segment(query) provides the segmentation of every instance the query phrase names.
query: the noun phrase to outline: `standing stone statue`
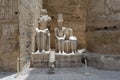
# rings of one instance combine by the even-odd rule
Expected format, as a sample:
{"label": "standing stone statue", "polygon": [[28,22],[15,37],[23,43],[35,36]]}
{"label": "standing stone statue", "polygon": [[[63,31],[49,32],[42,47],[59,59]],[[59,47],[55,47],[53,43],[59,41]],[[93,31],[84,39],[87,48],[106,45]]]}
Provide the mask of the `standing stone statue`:
{"label": "standing stone statue", "polygon": [[56,44],[56,52],[57,50],[60,55],[61,53],[64,54],[64,47],[65,33],[65,27],[63,27],[63,18],[62,14],[58,14],[58,22],[57,20],[58,24],[58,27],[55,28],[55,32]]}
{"label": "standing stone statue", "polygon": [[48,25],[51,20],[51,16],[50,18],[47,14],[47,10],[46,9],[42,9],[41,11],[41,15],[38,22],[38,28],[36,28],[37,36],[37,53],[44,52],[46,53],[50,51],[50,33],[48,29]]}

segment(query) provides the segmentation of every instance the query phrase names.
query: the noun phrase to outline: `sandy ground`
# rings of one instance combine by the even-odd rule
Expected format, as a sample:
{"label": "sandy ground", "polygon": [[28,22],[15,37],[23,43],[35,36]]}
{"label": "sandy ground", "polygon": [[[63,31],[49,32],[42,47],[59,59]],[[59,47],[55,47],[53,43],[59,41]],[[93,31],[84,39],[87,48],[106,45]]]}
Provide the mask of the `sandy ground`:
{"label": "sandy ground", "polygon": [[23,71],[23,73],[22,71],[20,75],[16,77],[16,74],[11,72],[0,72],[0,80],[120,80],[120,71],[112,71],[104,70],[100,70],[93,68],[89,67],[88,69],[90,73],[89,75],[85,75],[84,72],[85,74],[85,68],[83,67],[79,68],[56,68],[56,70],[55,74],[47,74],[48,69],[29,68]]}

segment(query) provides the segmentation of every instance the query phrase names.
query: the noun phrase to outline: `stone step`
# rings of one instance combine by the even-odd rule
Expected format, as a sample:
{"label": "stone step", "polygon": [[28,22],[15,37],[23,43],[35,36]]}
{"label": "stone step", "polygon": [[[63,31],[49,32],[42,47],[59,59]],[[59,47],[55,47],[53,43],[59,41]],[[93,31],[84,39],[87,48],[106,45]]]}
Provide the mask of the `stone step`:
{"label": "stone step", "polygon": [[81,62],[81,55],[80,54],[76,54],[66,55],[56,54],[56,57],[55,66],[60,68],[67,67],[80,67],[82,63]]}
{"label": "stone step", "polygon": [[47,68],[48,67],[49,59],[49,53],[32,53],[31,56],[31,63],[30,67],[35,68]]}
{"label": "stone step", "polygon": [[61,67],[59,68],[66,67],[80,67],[82,63],[81,60],[81,55],[79,54],[59,54],[54,52],[56,51],[52,51],[49,53],[32,53],[31,56],[31,67],[34,68],[35,66],[35,68],[39,67],[37,68],[42,68],[51,67],[49,66],[54,65],[56,67]]}

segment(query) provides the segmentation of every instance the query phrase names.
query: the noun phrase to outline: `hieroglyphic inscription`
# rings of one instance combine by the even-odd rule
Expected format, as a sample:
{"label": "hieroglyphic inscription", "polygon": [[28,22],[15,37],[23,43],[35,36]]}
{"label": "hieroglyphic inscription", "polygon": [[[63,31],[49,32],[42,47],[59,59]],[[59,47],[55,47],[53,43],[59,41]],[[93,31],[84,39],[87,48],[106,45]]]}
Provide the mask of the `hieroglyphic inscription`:
{"label": "hieroglyphic inscription", "polygon": [[0,8],[0,21],[9,20],[11,20],[12,16],[12,9],[8,8]]}
{"label": "hieroglyphic inscription", "polygon": [[4,24],[2,27],[2,37],[10,39],[15,38],[17,37],[18,29],[17,24],[15,25],[16,24],[12,25],[14,24]]}

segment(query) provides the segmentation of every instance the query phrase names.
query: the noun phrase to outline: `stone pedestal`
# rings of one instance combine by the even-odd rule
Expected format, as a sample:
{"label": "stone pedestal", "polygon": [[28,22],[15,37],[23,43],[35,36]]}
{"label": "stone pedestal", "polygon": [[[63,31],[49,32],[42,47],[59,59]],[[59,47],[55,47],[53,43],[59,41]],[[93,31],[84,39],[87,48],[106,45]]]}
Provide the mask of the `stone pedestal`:
{"label": "stone pedestal", "polygon": [[70,54],[64,55],[60,54],[56,54],[56,58],[55,65],[57,67],[63,68],[61,67],[80,67],[81,65],[81,58],[80,54]]}
{"label": "stone pedestal", "polygon": [[90,66],[100,69],[113,70],[119,70],[120,72],[120,55],[115,56],[117,55],[101,55],[93,53],[88,53],[87,55],[86,53],[86,57],[88,64],[88,66]]}
{"label": "stone pedestal", "polygon": [[49,53],[32,53],[31,58],[31,67],[34,68],[44,68],[53,67],[53,65],[56,67],[62,68],[65,67],[80,67],[82,64],[81,59],[81,55],[79,54],[58,54],[54,52],[56,51],[52,51]]}
{"label": "stone pedestal", "polygon": [[47,68],[48,67],[49,59],[49,53],[32,53],[31,56],[31,65],[30,65],[33,69],[34,67],[37,68]]}

